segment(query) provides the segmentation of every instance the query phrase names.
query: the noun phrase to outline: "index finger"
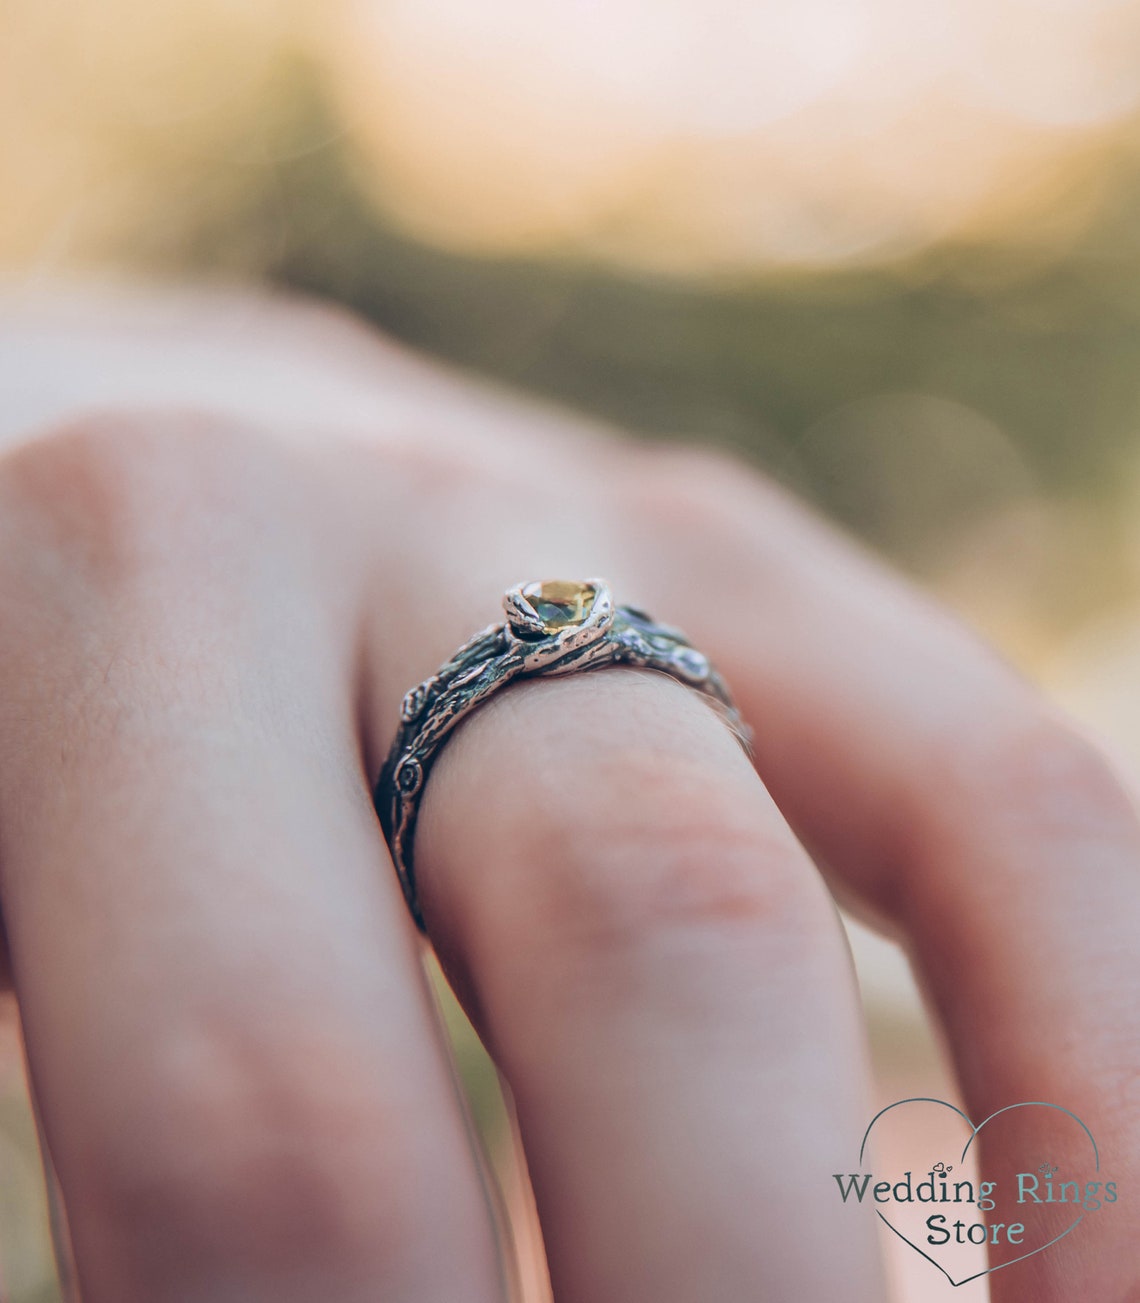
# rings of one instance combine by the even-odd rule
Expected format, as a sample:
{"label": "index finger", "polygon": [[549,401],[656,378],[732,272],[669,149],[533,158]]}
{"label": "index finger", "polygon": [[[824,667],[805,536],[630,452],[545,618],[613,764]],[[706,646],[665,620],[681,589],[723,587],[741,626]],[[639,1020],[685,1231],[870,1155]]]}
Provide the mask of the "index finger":
{"label": "index finger", "polygon": [[[1033,689],[948,615],[769,486],[721,463],[686,458],[642,479],[644,509],[651,517],[654,558],[644,585],[722,665],[754,727],[757,769],[783,811],[828,869],[836,893],[902,936],[947,1031],[968,1109],[976,1123],[1009,1104],[1036,1099],[1063,1105],[1087,1123],[1119,1188],[1126,1191],[1140,1174],[1140,826],[1129,794],[1106,760]],[[993,1298],[1121,1297],[1140,1280],[1131,1238],[1135,1217],[1125,1208],[1087,1217],[1078,1234],[992,1280]],[[987,1166],[1006,1168],[1026,1160],[1012,1129],[982,1140]]]}

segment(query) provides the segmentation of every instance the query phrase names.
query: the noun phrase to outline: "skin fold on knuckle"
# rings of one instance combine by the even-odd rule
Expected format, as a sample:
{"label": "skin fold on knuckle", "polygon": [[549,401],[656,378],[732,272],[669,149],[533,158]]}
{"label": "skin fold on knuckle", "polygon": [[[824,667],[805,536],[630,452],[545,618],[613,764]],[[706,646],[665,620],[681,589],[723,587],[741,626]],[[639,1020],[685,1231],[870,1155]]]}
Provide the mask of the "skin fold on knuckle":
{"label": "skin fold on knuckle", "polygon": [[1108,755],[1073,722],[1045,706],[1004,728],[983,744],[973,777],[982,788],[994,815],[1025,831],[1051,837],[1130,836],[1135,840],[1138,827],[1134,800]]}
{"label": "skin fold on knuckle", "polygon": [[[986,727],[975,719],[942,758],[935,782],[941,800],[926,803],[911,832],[916,867],[903,911],[914,934],[924,936],[922,959],[937,988],[955,991],[942,1012],[961,1038],[978,1039],[967,1010],[986,1007],[986,1041],[997,1051],[989,1070],[1001,1072],[1004,1044],[1037,1030],[1052,1038],[1068,1017],[1081,1027],[1081,1044],[1051,1056],[1036,1075],[1060,1074],[1055,1093],[1081,1091],[1068,1069],[1076,1060],[1099,1065],[1085,1081],[1095,1081],[1101,1100],[1108,1098],[1119,1072],[1134,1081],[1135,1002],[1119,975],[1135,964],[1135,920],[1140,909],[1140,829],[1133,794],[1107,754],[1073,722],[1026,690],[1014,698],[1014,706]],[[1114,1124],[1130,1116],[1127,1108],[1112,1110]],[[1041,935],[1056,935],[1047,951],[1039,944]],[[1099,1106],[1090,1099],[1080,1110],[1091,1115]],[[1079,984],[1068,975],[1081,969]],[[971,1054],[967,1067],[983,1060]]]}
{"label": "skin fold on knuckle", "polygon": [[[629,954],[682,934],[799,945],[835,926],[834,911],[817,875],[719,720],[686,688],[653,675],[620,682],[608,672],[544,684],[537,694],[479,712],[470,731],[456,736],[442,756],[438,803],[421,825],[429,895],[448,897],[448,913],[462,919],[459,927],[494,951],[509,933],[511,946]],[[599,731],[582,720],[554,740],[533,714],[556,718],[581,708],[605,725]],[[487,864],[476,885],[463,861],[478,858]]]}
{"label": "skin fold on knuckle", "polygon": [[[912,859],[925,868],[915,879],[905,908],[1000,915],[1020,899],[1049,899],[1084,882],[1097,890],[1080,892],[1073,905],[1094,907],[1110,880],[1119,879],[1122,866],[1135,865],[1140,849],[1140,827],[1134,795],[1108,755],[1073,722],[1028,691],[1018,690],[1011,707],[985,724],[972,717],[929,768],[928,785],[940,798],[913,801],[905,833]],[[1133,868],[1124,875],[1131,879],[1133,897],[1140,893],[1140,877]],[[956,866],[953,875],[941,870],[947,863]]]}
{"label": "skin fold on knuckle", "polygon": [[[447,1202],[424,1176],[436,1169],[429,1129],[418,1126],[417,1102],[395,1076],[366,1063],[352,1043],[300,1017],[258,1029],[218,1013],[165,1031],[127,1074],[114,1097],[94,1091],[89,1105],[102,1114],[80,1163],[72,1166],[65,1191],[70,1205],[86,1211],[74,1230],[115,1249],[120,1278],[146,1282],[162,1297],[171,1285],[207,1287],[325,1269],[331,1281],[354,1266],[370,1271],[375,1288],[414,1276],[428,1219],[447,1221]],[[105,1246],[96,1261],[108,1261]]]}
{"label": "skin fold on knuckle", "polygon": [[655,546],[668,546],[670,540],[715,552],[749,557],[754,562],[772,552],[774,560],[785,547],[789,527],[803,533],[809,518],[801,505],[752,466],[727,452],[703,446],[670,445],[631,448],[624,466],[628,477],[624,510],[632,523],[632,541],[651,539]]}
{"label": "skin fold on knuckle", "polygon": [[[66,757],[76,740],[110,728],[141,702],[163,715],[180,703],[205,707],[220,700],[283,721],[299,713],[282,709],[269,684],[297,676],[303,664],[339,667],[347,680],[356,587],[346,567],[339,585],[329,581],[337,560],[335,543],[325,541],[316,504],[324,505],[307,465],[269,435],[220,415],[164,410],[86,414],[34,437],[0,457],[0,687],[2,735],[19,741],[17,761],[39,740],[58,757]],[[0,743],[0,771],[13,758]]]}
{"label": "skin fold on knuckle", "polygon": [[133,409],[87,412],[37,434],[0,457],[0,488],[14,553],[29,566],[39,554],[45,567],[53,564],[94,585],[121,585],[160,561],[167,565],[181,558],[199,561],[218,552],[243,520],[254,516],[258,502],[271,500],[287,458],[272,437],[224,415],[188,409]]}
{"label": "skin fold on knuckle", "polygon": [[805,921],[811,898],[804,885],[809,870],[790,838],[764,826],[741,793],[726,793],[701,766],[683,760],[632,750],[614,755],[594,772],[601,796],[587,820],[576,810],[548,803],[545,810],[546,829],[536,829],[524,845],[528,860],[543,863],[541,885],[532,888],[542,922],[583,947],[620,948],[642,945],[674,930],[731,930],[737,927],[772,935],[798,929]]}

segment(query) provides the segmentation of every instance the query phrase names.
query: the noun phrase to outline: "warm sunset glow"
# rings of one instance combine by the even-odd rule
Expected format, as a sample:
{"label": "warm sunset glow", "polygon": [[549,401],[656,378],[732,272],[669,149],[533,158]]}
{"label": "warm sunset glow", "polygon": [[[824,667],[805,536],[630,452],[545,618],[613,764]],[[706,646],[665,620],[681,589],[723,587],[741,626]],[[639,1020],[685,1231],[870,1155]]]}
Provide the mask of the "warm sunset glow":
{"label": "warm sunset glow", "polygon": [[[375,163],[390,205],[415,229],[458,247],[543,249],[570,243],[640,262],[730,267],[752,262],[822,262],[913,248],[959,230],[1020,220],[1068,184],[1076,156],[1140,99],[1140,7],[1134,4],[1020,3],[1016,0],[805,0],[795,5],[778,2],[609,0],[608,4],[497,0],[475,7],[452,0],[354,0],[328,45],[333,76],[355,136]],[[1083,198],[1068,198],[1078,219]]]}
{"label": "warm sunset glow", "polygon": [[[982,634],[1106,746],[1140,788],[1140,0],[16,0],[0,6],[0,422],[18,438],[94,412],[217,409],[201,426],[212,442],[228,421],[329,445],[377,437],[396,460],[359,458],[362,476],[377,473],[381,512],[406,486],[420,515],[387,559],[413,592],[414,550],[447,533],[463,467],[500,493],[478,520],[513,511],[520,441],[549,439],[561,458],[582,415],[598,509],[553,472],[531,484],[557,525],[582,530],[583,556],[618,551],[637,567],[676,568],[663,591],[738,575],[725,609],[777,626],[790,617],[809,661],[799,694],[812,688],[813,640],[840,639],[836,684],[870,657],[856,621],[823,626],[792,587],[801,572],[828,594],[826,546],[799,571],[776,497],[757,496],[754,533],[718,454],[706,484],[726,484],[724,530],[709,528],[704,488],[689,502],[679,474],[705,482],[701,451],[727,450],[860,540]],[[0,1303],[61,1303],[15,1003],[0,981]],[[959,1090],[901,948],[847,918],[881,1103]],[[503,1198],[528,1303],[551,1303],[541,1230],[509,1094],[438,968],[428,960],[456,1062]],[[874,707],[887,751],[895,744],[888,676],[939,663],[884,591],[873,593],[890,628],[856,717]],[[948,1299],[924,1259],[883,1223],[895,1299]],[[584,619],[597,596],[588,583],[553,582],[528,595],[547,632]],[[959,684],[938,672],[924,689],[931,736],[962,737]],[[760,770],[792,739],[786,727],[762,734],[767,635],[755,641]],[[882,809],[888,832],[920,823],[897,803]],[[956,785],[951,749],[924,781]],[[635,457],[664,471],[631,484]],[[546,574],[612,573],[601,563]],[[887,1168],[910,1152],[897,1132]],[[418,492],[440,472],[443,497]],[[668,546],[652,549],[667,515]]]}
{"label": "warm sunset glow", "polygon": [[161,157],[165,181],[211,157],[248,180],[273,166],[273,147],[261,138],[273,73],[291,60],[313,69],[380,208],[420,236],[469,251],[586,252],[622,261],[683,270],[826,264],[893,256],[963,233],[1062,242],[1097,206],[1105,173],[1097,151],[1135,111],[1140,100],[1140,4],[1130,0],[768,0],[746,5],[734,0],[494,0],[293,0],[212,0],[196,5],[109,0],[97,6],[21,6],[7,15],[0,50],[0,259],[52,266],[92,247],[145,207],[151,178],[145,160]]}

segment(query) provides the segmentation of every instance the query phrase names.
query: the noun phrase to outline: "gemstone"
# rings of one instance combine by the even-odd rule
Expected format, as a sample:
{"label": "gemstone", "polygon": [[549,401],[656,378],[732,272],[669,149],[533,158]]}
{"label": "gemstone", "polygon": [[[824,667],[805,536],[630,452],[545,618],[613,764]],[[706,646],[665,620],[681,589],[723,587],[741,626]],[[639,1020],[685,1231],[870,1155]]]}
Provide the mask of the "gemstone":
{"label": "gemstone", "polygon": [[554,580],[529,585],[523,590],[523,595],[536,613],[545,632],[551,634],[582,623],[590,614],[597,593],[594,585],[571,581]]}

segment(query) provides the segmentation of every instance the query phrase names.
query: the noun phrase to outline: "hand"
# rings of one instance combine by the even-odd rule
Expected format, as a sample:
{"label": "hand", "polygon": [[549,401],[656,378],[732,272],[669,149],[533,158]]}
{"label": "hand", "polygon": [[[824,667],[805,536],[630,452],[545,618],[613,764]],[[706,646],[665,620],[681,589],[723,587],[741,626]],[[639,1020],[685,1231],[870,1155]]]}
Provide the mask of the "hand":
{"label": "hand", "polygon": [[[36,1100],[65,1201],[85,1303],[402,1300],[486,1303],[506,1297],[492,1219],[425,983],[418,945],[369,800],[403,694],[496,615],[502,590],[521,579],[605,575],[617,596],[685,629],[726,675],[755,731],[755,773],[715,713],[672,679],[621,669],[513,686],[472,715],[446,747],[425,792],[416,844],[419,889],[431,939],[455,988],[513,1089],[559,1303],[883,1299],[873,1223],[836,1200],[830,1185],[870,1118],[866,1060],[849,960],[830,894],[801,843],[827,868],[832,891],[904,938],[942,1018],[973,1116],[1025,1099],[1058,1100],[1085,1118],[1127,1192],[1140,1178],[1140,832],[1129,797],[1096,751],[959,625],[744,467],[705,453],[635,446],[571,418],[492,393],[409,356],[332,314],[267,302],[190,300],[9,307],[0,331],[15,391],[0,468],[0,888]],[[1132,1215],[1107,1218],[991,1282],[995,1300],[1125,1299],[1138,1288]]]}

